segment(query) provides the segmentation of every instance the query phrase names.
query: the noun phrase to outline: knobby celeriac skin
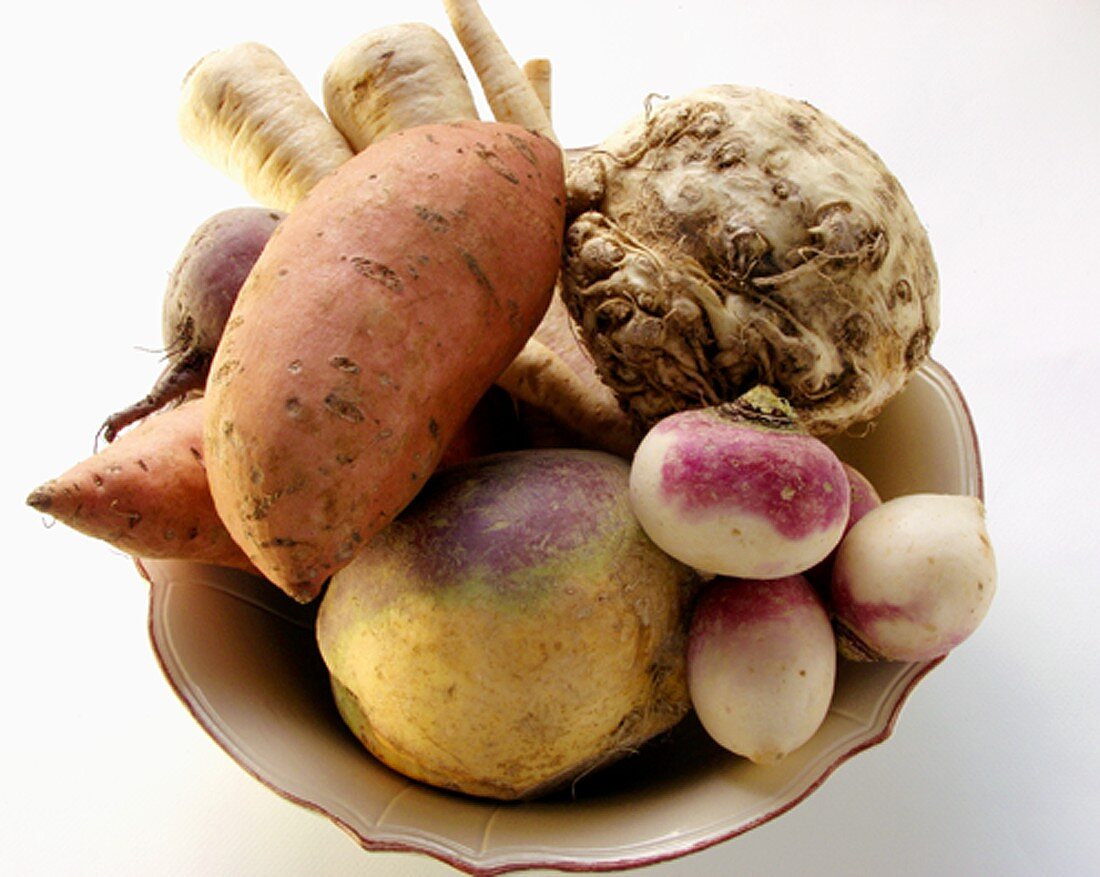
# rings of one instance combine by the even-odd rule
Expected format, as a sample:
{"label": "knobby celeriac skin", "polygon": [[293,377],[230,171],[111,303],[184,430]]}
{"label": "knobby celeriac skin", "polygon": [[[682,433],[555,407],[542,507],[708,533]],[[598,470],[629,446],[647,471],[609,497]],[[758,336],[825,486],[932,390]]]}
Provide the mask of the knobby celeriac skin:
{"label": "knobby celeriac skin", "polygon": [[334,576],[322,599],[317,626],[319,644],[344,718],[367,747],[384,762],[407,775],[441,787],[501,800],[539,795],[634,749],[683,718],[689,708],[684,665],[687,615],[697,582],[692,572],[653,546],[631,514],[627,496],[627,463],[614,455],[592,451],[544,449],[519,451],[480,458],[436,474],[404,512],[364,548],[353,562]]}
{"label": "knobby celeriac skin", "polygon": [[573,324],[559,296],[555,294],[542,321],[521,352],[497,379],[497,383],[515,398],[520,406],[525,422],[533,427],[532,439],[537,445],[549,438],[555,445],[603,450],[630,459],[642,437],[642,429],[622,408],[612,390],[600,380],[590,358],[577,340]]}
{"label": "knobby celeriac skin", "polygon": [[712,86],[651,107],[571,165],[567,181],[570,202],[561,292],[602,375],[634,415],[647,425],[676,410],[728,401],[758,383],[767,384],[791,402],[804,425],[814,434],[831,434],[874,416],[904,385],[909,374],[924,361],[939,323],[938,275],[928,237],[899,182],[865,143],[811,105],[753,87]]}

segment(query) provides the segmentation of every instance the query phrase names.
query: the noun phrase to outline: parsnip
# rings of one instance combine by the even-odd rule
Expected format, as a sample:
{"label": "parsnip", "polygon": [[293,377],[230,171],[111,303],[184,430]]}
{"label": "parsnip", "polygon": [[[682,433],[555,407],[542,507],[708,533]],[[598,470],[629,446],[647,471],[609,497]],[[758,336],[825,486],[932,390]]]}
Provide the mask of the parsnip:
{"label": "parsnip", "polygon": [[428,24],[414,22],[383,27],[364,34],[339,52],[326,70],[323,81],[323,99],[328,116],[356,152],[391,133],[419,125],[479,118],[474,99],[458,60],[444,37]]}
{"label": "parsnip", "polygon": [[606,451],[629,459],[640,441],[641,432],[619,404],[616,396],[599,378],[592,362],[577,340],[567,312],[557,293],[534,335],[515,359],[497,379],[497,384],[518,400],[552,422],[556,432],[565,431],[570,444]]}
{"label": "parsnip", "polygon": [[476,0],[444,0],[444,6],[455,34],[480,80],[485,96],[496,119],[524,126],[556,141],[550,119],[536,90],[510,54]]}
{"label": "parsnip", "polygon": [[[326,71],[324,90],[326,110],[356,151],[388,135],[418,124],[440,123],[478,116],[464,76],[446,40],[428,25],[412,23],[382,28],[369,32],[341,50]],[[577,343],[564,308],[555,302],[532,339],[497,381],[499,386],[549,420],[578,444],[629,457],[640,438],[610,390],[598,379],[593,364]],[[547,113],[550,100],[550,61],[540,58],[528,61],[522,69]]]}
{"label": "parsnip", "polygon": [[259,43],[247,42],[209,53],[197,62],[184,78],[178,121],[182,137],[197,153],[237,181],[261,204],[288,212],[318,180],[352,157],[352,149],[275,51]]}
{"label": "parsnip", "polygon": [[[324,89],[327,108],[350,145],[349,152],[409,126],[445,122],[465,112],[476,118],[465,77],[441,35],[430,36],[425,26],[405,25],[373,31],[343,49],[329,66]],[[500,377],[497,384],[558,428],[562,427],[582,445],[629,457],[640,437],[607,387],[600,382],[591,359],[578,343],[567,315],[555,300],[532,340]],[[267,129],[268,138],[206,138],[206,148],[217,151],[211,162],[228,169],[233,149],[237,164],[261,167],[268,152],[282,151],[282,140],[295,133],[292,123],[273,130],[264,124],[265,105],[255,100],[240,108],[236,123],[243,130]],[[494,34],[496,82],[518,79],[537,105],[536,124],[549,127],[549,60],[533,59],[521,71],[478,10],[481,32]],[[293,165],[284,169],[296,178],[309,179],[308,169]],[[430,68],[421,75],[399,76],[400,72],[413,70],[419,62]],[[295,188],[294,199],[300,199],[310,187],[304,184]],[[236,74],[245,78],[253,74],[240,65]],[[519,123],[531,127],[531,112]],[[447,67],[453,70],[453,80],[447,81]],[[456,16],[469,16],[456,7]],[[300,158],[290,155],[293,164]]]}
{"label": "parsnip", "polygon": [[524,74],[532,86],[548,118],[552,121],[551,102],[551,79],[552,69],[550,60],[546,58],[533,58],[524,63],[523,70]]}

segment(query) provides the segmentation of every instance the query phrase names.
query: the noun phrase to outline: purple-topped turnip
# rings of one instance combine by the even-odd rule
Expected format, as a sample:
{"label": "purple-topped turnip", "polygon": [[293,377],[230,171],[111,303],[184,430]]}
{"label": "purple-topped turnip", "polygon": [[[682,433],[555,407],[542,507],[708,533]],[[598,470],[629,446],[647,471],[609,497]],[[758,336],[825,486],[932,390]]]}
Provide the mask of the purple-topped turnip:
{"label": "purple-topped turnip", "polygon": [[[868,511],[882,504],[881,498],[871,481],[854,467],[842,460],[842,464],[847,478],[850,498],[848,520],[844,530],[845,535]],[[804,573],[807,579],[823,599],[828,599],[833,567],[839,544],[829,555]]]}
{"label": "purple-topped turnip", "polygon": [[666,417],[647,432],[633,457],[630,482],[632,508],[649,537],[670,555],[704,573],[750,578],[777,579],[806,570],[824,559],[839,542],[848,520],[850,499],[847,478],[840,460],[826,444],[802,430],[788,406],[767,388],[758,387],[731,404],[684,411]]}
{"label": "purple-topped turnip", "polygon": [[205,385],[210,363],[237,295],[262,250],[285,214],[263,207],[238,207],[222,211],[205,220],[190,237],[171,272],[162,305],[162,332],[167,364],[146,396],[107,418],[100,430],[109,443],[124,428],[193,391],[202,390]]}
{"label": "purple-topped turnip", "polygon": [[831,600],[840,651],[848,658],[868,660],[924,661],[943,656],[972,634],[987,614],[995,589],[996,571],[994,554],[986,527],[984,504],[976,497],[939,494],[914,494],[891,499],[866,514],[843,539],[836,555],[832,579]]}
{"label": "purple-topped turnip", "polygon": [[808,742],[824,720],[832,700],[835,685],[837,649],[829,618],[818,596],[802,575],[767,581],[718,578],[710,582],[696,603],[688,635],[688,685],[693,707],[706,732],[721,746],[758,764],[772,763]]}

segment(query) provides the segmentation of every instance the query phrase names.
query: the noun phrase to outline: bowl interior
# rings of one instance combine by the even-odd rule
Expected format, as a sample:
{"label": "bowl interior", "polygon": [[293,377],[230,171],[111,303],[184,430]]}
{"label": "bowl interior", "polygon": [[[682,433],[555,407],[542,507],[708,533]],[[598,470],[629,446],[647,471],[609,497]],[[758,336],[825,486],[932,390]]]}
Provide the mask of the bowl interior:
{"label": "bowl interior", "polygon": [[[171,685],[202,727],[245,769],[280,795],[325,814],[367,849],[419,851],[472,873],[488,874],[528,867],[603,870],[649,864],[713,845],[780,815],[814,790],[847,758],[887,738],[909,691],[936,664],[840,664],[835,697],[827,719],[812,740],[775,766],[759,767],[717,748],[692,718],[630,758],[579,781],[569,791],[535,802],[497,803],[446,793],[406,779],[374,760],[346,729],[331,700],[326,673],[312,639],[315,607],[297,605],[267,582],[233,571],[183,562],[141,560],[140,568],[151,584],[150,633],[154,651]],[[982,495],[977,439],[962,395],[948,373],[936,363],[927,363],[868,430],[832,441],[839,454],[866,474],[885,497],[921,491]]]}

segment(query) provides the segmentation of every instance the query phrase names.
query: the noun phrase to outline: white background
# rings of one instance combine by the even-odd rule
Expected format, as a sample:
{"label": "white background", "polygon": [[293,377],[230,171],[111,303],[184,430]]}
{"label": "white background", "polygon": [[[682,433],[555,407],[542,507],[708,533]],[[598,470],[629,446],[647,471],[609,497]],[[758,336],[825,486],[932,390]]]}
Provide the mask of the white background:
{"label": "white background", "polygon": [[[564,144],[599,141],[654,93],[673,95],[713,81],[755,84],[809,100],[864,137],[900,177],[930,232],[941,270],[943,324],[932,353],[954,373],[968,398],[982,442],[990,525],[1000,565],[999,591],[984,627],[916,689],[890,740],[847,763],[794,811],[738,839],[646,874],[1083,874],[1100,872],[1100,657],[1100,520],[1097,417],[1100,216],[1100,4],[1083,0],[873,0],[644,3],[562,0],[552,5],[486,0],[485,7],[517,58],[549,55],[555,63],[554,121]],[[366,854],[329,822],[276,796],[243,772],[196,725],[160,676],[146,634],[147,588],[127,559],[106,546],[52,525],[22,504],[29,490],[89,453],[102,416],[142,395],[159,369],[160,298],[168,271],[194,226],[216,210],[248,202],[242,191],[188,151],[175,131],[175,101],[183,72],[207,50],[252,38],[274,47],[314,93],[333,53],[365,30],[402,20],[425,20],[448,32],[441,4],[344,2],[35,3],[3,29],[0,80],[3,96],[3,287],[12,333],[3,352],[9,465],[2,466],[6,566],[1,643],[4,742],[0,750],[0,870],[12,874],[443,875],[449,868],[415,854]]]}

